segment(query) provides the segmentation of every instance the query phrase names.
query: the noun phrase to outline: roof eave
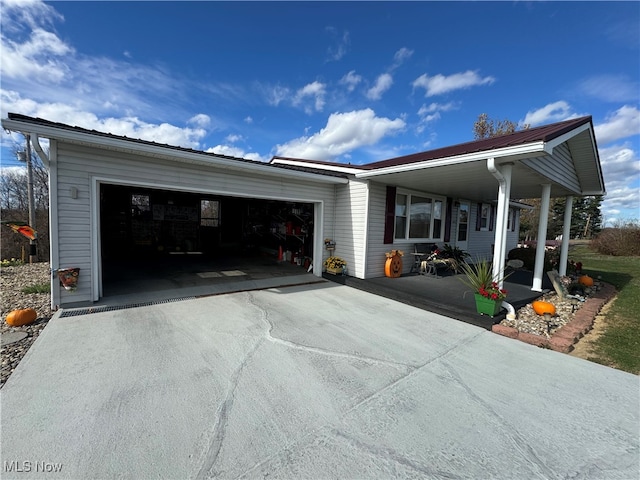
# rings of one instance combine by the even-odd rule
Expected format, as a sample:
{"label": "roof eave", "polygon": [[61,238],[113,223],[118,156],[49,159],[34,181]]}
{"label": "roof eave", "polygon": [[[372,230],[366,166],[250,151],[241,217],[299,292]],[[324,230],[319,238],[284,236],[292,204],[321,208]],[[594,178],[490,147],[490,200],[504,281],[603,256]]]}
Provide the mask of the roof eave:
{"label": "roof eave", "polygon": [[343,178],[275,167],[265,163],[246,163],[238,159],[225,158],[195,151],[174,150],[161,145],[144,144],[131,140],[94,135],[89,132],[72,131],[51,126],[9,119],[3,119],[2,124],[4,128],[12,131],[21,132],[48,138],[76,143],[95,145],[114,150],[122,150],[143,155],[160,157],[181,162],[228,169],[253,172],[265,175],[302,179],[326,183],[342,184],[347,183],[347,179]]}
{"label": "roof eave", "polygon": [[513,159],[524,156],[528,157],[546,154],[545,149],[545,143],[540,141],[527,144],[508,147],[471,153],[438,159],[433,159],[417,162],[372,170],[355,174],[356,178],[366,178],[379,176],[389,174],[398,173],[459,164],[485,160],[489,158],[514,160]]}

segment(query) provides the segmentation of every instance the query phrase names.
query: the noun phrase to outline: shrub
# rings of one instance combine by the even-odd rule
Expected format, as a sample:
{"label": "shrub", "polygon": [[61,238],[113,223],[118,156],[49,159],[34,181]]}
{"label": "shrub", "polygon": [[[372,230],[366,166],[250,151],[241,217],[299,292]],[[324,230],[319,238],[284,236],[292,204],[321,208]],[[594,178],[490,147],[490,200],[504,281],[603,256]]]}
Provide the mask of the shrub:
{"label": "shrub", "polygon": [[[536,248],[515,248],[508,252],[507,259],[512,260],[516,259],[524,262],[523,268],[530,271],[533,271],[535,267]],[[559,248],[545,251],[545,257],[544,272],[554,269],[558,269],[557,265],[559,257]]]}
{"label": "shrub", "polygon": [[591,242],[591,248],[597,252],[604,255],[621,256],[640,256],[640,225],[636,222],[631,222],[621,225],[615,228],[607,228],[602,230]]}

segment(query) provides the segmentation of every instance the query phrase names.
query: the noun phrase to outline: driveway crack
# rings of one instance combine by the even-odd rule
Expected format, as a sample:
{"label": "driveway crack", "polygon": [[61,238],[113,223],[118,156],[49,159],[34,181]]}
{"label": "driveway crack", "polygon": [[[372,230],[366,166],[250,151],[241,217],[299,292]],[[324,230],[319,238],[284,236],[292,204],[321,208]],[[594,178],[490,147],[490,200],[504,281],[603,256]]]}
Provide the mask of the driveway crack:
{"label": "driveway crack", "polygon": [[411,371],[417,367],[405,363],[388,360],[357,354],[352,354],[344,352],[340,352],[313,346],[305,345],[272,336],[273,325],[269,317],[268,311],[258,303],[253,294],[247,293],[249,302],[261,312],[261,318],[268,327],[264,337],[269,341],[286,347],[316,354],[366,362],[375,364],[384,365]]}
{"label": "driveway crack", "polygon": [[260,338],[247,353],[243,360],[233,373],[230,379],[226,397],[220,406],[217,411],[216,420],[213,429],[212,439],[204,458],[203,464],[196,476],[196,479],[201,480],[210,477],[210,473],[216,462],[225,438],[225,434],[229,416],[231,410],[235,399],[235,395],[242,372],[246,367],[262,343],[264,343],[264,338]]}

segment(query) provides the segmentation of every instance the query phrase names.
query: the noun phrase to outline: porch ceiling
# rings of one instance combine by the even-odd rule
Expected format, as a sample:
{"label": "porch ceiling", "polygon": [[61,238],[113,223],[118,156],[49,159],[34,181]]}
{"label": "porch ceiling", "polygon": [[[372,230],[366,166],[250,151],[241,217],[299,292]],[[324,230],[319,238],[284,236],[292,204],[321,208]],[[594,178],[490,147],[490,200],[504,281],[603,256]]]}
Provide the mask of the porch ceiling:
{"label": "porch ceiling", "polygon": [[[455,198],[459,198],[477,201],[491,201],[497,198],[498,183],[494,176],[488,171],[486,161],[476,161],[468,163],[430,168],[420,170],[391,173],[371,178],[372,181],[388,185],[393,185],[403,188],[440,194]],[[541,184],[550,182],[546,178],[520,163],[516,163],[513,167],[511,194],[511,199],[538,198],[541,194]],[[576,194],[557,184],[552,184],[552,196],[562,196]]]}

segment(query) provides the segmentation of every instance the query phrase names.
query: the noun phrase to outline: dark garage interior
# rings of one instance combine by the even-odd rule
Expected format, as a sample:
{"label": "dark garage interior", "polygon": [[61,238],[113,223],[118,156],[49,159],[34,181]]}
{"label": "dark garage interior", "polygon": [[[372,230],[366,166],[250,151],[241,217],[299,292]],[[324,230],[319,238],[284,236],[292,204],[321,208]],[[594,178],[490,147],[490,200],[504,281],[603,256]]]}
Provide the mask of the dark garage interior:
{"label": "dark garage interior", "polygon": [[[130,289],[146,285],[148,289],[198,285],[207,282],[232,281],[264,275],[293,275],[306,272],[313,259],[313,204],[226,196],[108,184],[102,184],[100,192],[100,220],[103,290],[104,296],[130,293]],[[216,275],[216,271],[237,272],[232,276]]]}

